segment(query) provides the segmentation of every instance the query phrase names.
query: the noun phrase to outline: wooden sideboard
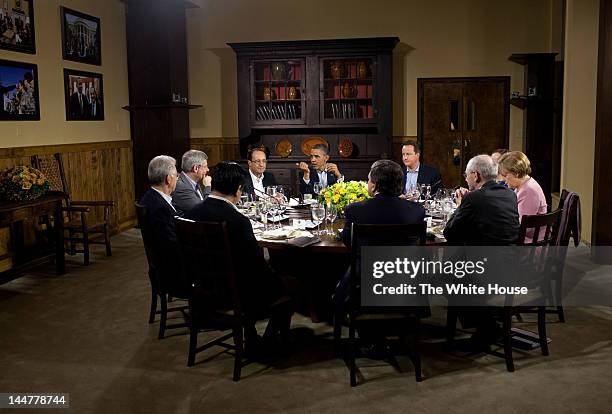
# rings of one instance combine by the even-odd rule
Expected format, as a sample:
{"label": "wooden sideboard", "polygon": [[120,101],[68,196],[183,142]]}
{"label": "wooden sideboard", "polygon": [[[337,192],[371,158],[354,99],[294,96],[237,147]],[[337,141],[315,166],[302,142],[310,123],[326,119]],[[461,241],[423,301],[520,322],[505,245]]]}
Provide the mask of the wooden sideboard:
{"label": "wooden sideboard", "polygon": [[[0,204],[0,227],[10,227],[11,237],[11,247],[14,265],[10,270],[0,275],[1,279],[24,270],[29,267],[54,259],[56,268],[56,274],[61,275],[65,273],[65,267],[62,204],[67,195],[60,192],[53,192],[42,196],[36,200],[17,202],[9,202]],[[42,216],[54,216],[54,228],[47,228],[47,233],[49,237],[48,246],[38,246],[34,249],[25,249],[23,241],[23,222],[28,219],[36,219]]]}

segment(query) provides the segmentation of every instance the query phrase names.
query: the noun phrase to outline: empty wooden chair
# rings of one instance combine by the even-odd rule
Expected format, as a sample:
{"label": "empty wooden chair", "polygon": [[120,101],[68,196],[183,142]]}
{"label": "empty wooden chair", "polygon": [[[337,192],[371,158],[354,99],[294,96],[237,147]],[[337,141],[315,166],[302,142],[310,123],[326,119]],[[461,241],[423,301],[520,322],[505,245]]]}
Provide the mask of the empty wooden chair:
{"label": "empty wooden chair", "polygon": [[[83,253],[84,264],[88,265],[90,261],[89,245],[94,244],[103,244],[106,248],[106,255],[111,257],[110,228],[110,209],[115,205],[113,201],[106,200],[102,201],[78,201],[72,200],[67,180],[64,171],[61,154],[56,154],[35,155],[31,157],[31,164],[45,175],[49,181],[51,190],[61,191],[68,195],[64,206],[65,218],[64,228],[68,235],[64,239],[68,244],[66,251],[70,254]],[[102,240],[90,237],[97,234],[102,235]],[[97,214],[93,209],[102,208],[102,214]]]}

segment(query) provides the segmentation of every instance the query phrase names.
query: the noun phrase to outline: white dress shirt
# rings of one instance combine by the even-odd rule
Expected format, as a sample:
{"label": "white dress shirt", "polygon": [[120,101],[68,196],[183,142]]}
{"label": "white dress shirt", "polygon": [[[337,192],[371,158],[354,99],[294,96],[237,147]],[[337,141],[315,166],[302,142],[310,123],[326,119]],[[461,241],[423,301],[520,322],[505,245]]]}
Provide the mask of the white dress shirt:
{"label": "white dress shirt", "polygon": [[265,194],[265,189],[263,185],[263,179],[264,175],[262,172],[261,177],[258,178],[249,168],[249,173],[251,177],[254,189],[255,194]]}

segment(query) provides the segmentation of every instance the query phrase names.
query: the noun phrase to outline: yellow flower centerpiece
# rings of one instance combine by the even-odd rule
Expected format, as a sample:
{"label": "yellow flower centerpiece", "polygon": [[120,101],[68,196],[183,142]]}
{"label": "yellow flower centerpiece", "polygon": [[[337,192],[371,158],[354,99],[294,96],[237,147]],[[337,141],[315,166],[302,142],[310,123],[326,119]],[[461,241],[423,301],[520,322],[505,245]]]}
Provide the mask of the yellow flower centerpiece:
{"label": "yellow flower centerpiece", "polygon": [[320,192],[319,201],[325,204],[330,204],[336,207],[339,212],[343,213],[346,206],[352,203],[365,200],[370,198],[367,188],[367,183],[360,181],[351,181],[345,182],[337,183],[327,187]]}
{"label": "yellow flower centerpiece", "polygon": [[0,174],[0,199],[7,201],[22,201],[33,200],[39,197],[49,190],[50,185],[48,181],[40,171],[32,167],[26,166],[17,166],[1,173]]}

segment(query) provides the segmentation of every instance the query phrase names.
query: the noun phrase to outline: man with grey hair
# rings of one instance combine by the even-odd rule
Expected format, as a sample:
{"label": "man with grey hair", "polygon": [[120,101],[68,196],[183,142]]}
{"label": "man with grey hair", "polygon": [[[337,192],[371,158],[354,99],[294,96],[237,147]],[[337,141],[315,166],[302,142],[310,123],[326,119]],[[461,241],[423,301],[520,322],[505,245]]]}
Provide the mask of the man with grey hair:
{"label": "man with grey hair", "polygon": [[[496,182],[498,169],[497,164],[489,155],[478,155],[469,160],[465,170],[465,177],[469,190],[457,191],[457,202],[459,206],[446,225],[444,235],[450,245],[480,246],[500,246],[514,244],[517,240],[519,232],[519,225],[516,193]],[[488,350],[489,345],[497,340],[501,331],[496,321],[495,311],[486,307],[455,307],[454,310],[458,315],[463,327],[468,328],[476,327],[476,333],[472,336],[470,346],[472,351]]]}
{"label": "man with grey hair", "polygon": [[329,158],[329,150],[326,144],[315,144],[311,150],[310,155],[311,167],[305,162],[295,163],[300,171],[299,178],[300,194],[311,194],[315,193],[313,184],[318,183],[321,190],[338,182],[342,182],[344,178],[340,172],[336,164],[328,162]]}
{"label": "man with grey hair", "polygon": [[174,217],[179,214],[172,205],[172,199],[171,195],[175,189],[178,177],[176,166],[176,160],[170,156],[162,155],[153,158],[150,162],[148,168],[148,178],[151,186],[140,199],[139,203],[147,208],[146,224],[150,230],[153,245],[154,269],[167,291],[176,297],[187,297],[189,285],[181,272],[177,271],[177,263],[180,263],[180,254],[174,221]]}
{"label": "man with grey hair", "polygon": [[515,243],[518,237],[519,225],[516,195],[505,187],[497,183],[497,165],[489,155],[478,155],[469,160],[465,172],[465,179],[468,185],[468,190],[457,192],[457,202],[459,206],[445,227],[444,236],[450,244],[461,245],[507,245]]}
{"label": "man with grey hair", "polygon": [[150,227],[155,239],[162,244],[169,242],[177,242],[174,225],[174,216],[179,215],[174,206],[173,208],[171,195],[175,189],[177,182],[176,160],[169,156],[161,155],[153,158],[150,162],[148,168],[148,178],[151,187],[146,191],[140,200],[139,203],[147,208],[147,215]]}
{"label": "man with grey hair", "polygon": [[[197,150],[189,150],[182,155],[181,166],[182,171],[178,178],[176,188],[172,196],[172,201],[173,205],[178,212],[183,215],[202,202],[207,197],[211,190],[211,178],[207,175],[208,171],[207,156],[204,152]],[[203,191],[200,187],[201,182],[204,187]]]}

